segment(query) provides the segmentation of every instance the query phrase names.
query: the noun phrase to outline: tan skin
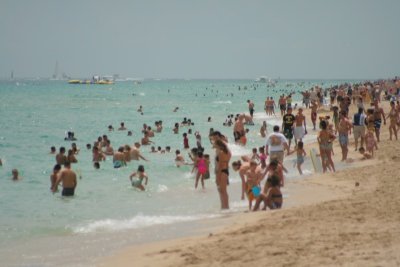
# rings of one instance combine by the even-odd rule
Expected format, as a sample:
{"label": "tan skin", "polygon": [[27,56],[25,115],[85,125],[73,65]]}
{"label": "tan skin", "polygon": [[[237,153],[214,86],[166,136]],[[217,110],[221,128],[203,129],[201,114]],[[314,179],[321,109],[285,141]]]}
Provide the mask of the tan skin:
{"label": "tan skin", "polygon": [[231,158],[231,153],[228,149],[228,151],[223,151],[221,145],[219,145],[217,141],[216,144],[216,156],[218,156],[218,162],[216,162],[216,182],[220,198],[221,204],[221,209],[229,209],[229,199],[227,191],[228,179],[228,175],[224,172],[222,172],[222,170],[227,169],[229,169],[229,162]]}
{"label": "tan skin", "polygon": [[396,140],[398,140],[397,131],[397,125],[399,117],[399,112],[396,108],[394,102],[392,102],[391,105],[391,109],[388,114],[386,118],[388,118],[390,121],[389,128],[390,140],[392,140],[392,137],[394,133],[394,135]]}
{"label": "tan skin", "polygon": [[241,162],[240,164],[240,168],[239,166],[235,164],[234,166],[232,163],[232,167],[234,171],[238,171],[242,182],[242,189],[241,200],[244,200],[245,196],[246,184],[245,180],[245,176],[246,172],[250,169],[250,163],[246,162]]}
{"label": "tan skin", "polygon": [[[148,181],[148,177],[146,173],[145,172],[137,171],[139,172],[135,172],[130,175],[130,177],[129,177],[131,182],[132,182],[132,178],[134,177],[138,177],[140,179],[144,179],[145,181],[145,183],[143,184],[147,185]],[[135,187],[143,191],[145,190],[145,187],[141,184],[137,186],[135,186]]]}
{"label": "tan skin", "polygon": [[[259,186],[260,183],[263,178],[263,174],[260,168],[256,168],[258,167],[257,164],[251,163],[248,170],[244,174],[247,179],[246,180],[246,190],[248,190],[254,187],[255,186]],[[253,200],[249,199],[249,210],[251,210],[252,206],[252,201]]]}
{"label": "tan skin", "polygon": [[135,143],[133,147],[130,152],[131,158],[131,160],[137,160],[141,159],[147,161],[147,159],[142,156],[139,149],[141,145],[139,143]]}
{"label": "tan skin", "polygon": [[[340,114],[340,120],[338,126],[338,130],[339,134],[347,135],[347,136],[352,133],[351,132],[352,126],[349,120],[341,113]],[[347,144],[341,145],[343,144],[340,144],[342,152],[342,161],[345,161],[347,158],[348,150],[348,146]]]}
{"label": "tan skin", "polygon": [[[319,145],[320,153],[322,162],[323,172],[326,172],[328,165],[335,171],[334,162],[333,164],[332,155],[332,151],[326,148],[327,145],[333,142],[334,138],[335,140],[336,138],[332,133],[325,129],[324,131],[324,129],[319,132],[319,134],[317,138]],[[326,162],[324,159],[326,156]]]}
{"label": "tan skin", "polygon": [[[379,107],[378,102],[379,101],[375,101],[374,104],[374,109],[375,107],[374,114],[374,119],[377,120],[379,119],[384,121],[384,125],[386,125],[386,118],[383,109]],[[380,129],[376,128],[375,128],[375,133],[378,143],[380,140]]]}
{"label": "tan skin", "polygon": [[58,178],[52,189],[52,192],[56,192],[57,191],[57,187],[59,183],[62,183],[64,189],[65,188],[76,188],[77,184],[77,179],[76,175],[74,171],[70,169],[70,166],[67,166],[59,172],[58,177]]}

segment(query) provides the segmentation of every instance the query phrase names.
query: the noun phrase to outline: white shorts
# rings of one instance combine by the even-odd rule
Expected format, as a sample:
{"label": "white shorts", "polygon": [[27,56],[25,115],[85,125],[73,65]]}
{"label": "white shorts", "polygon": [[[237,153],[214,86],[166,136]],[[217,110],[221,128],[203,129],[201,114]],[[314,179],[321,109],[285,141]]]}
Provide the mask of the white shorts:
{"label": "white shorts", "polygon": [[295,139],[297,139],[298,140],[303,138],[305,134],[305,128],[304,130],[303,126],[298,126],[300,127],[295,127],[294,130],[294,135]]}

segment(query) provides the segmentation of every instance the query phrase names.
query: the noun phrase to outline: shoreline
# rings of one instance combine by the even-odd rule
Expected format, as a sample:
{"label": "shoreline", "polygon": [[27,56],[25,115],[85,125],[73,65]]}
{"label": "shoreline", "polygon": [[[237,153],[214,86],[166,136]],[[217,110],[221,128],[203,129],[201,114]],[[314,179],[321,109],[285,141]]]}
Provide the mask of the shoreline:
{"label": "shoreline", "polygon": [[[343,214],[356,218],[356,222],[362,222],[368,220],[363,216],[358,216],[359,210],[350,209],[353,202],[365,204],[369,200],[364,197],[371,194],[379,187],[381,169],[371,167],[384,163],[389,164],[390,168],[384,169],[385,173],[392,173],[394,166],[390,163],[393,158],[392,154],[400,147],[396,141],[388,141],[388,127],[383,125],[381,134],[382,140],[374,159],[361,161],[356,160],[351,163],[343,162],[344,168],[334,173],[319,174],[315,173],[303,179],[293,179],[289,181],[284,189],[284,196],[288,191],[290,196],[284,200],[284,206],[282,210],[262,212],[248,212],[233,214],[226,219],[225,223],[215,228],[210,227],[198,235],[193,235],[182,238],[127,247],[110,256],[99,259],[97,266],[127,266],[134,261],[136,266],[207,266],[216,262],[223,264],[228,263],[239,267],[241,261],[246,261],[246,255],[241,258],[234,255],[252,254],[252,249],[245,244],[249,243],[254,244],[260,243],[267,244],[269,239],[271,246],[276,240],[281,238],[285,239],[288,230],[293,242],[305,235],[314,236],[311,240],[306,241],[311,243],[319,239],[314,235],[318,233],[324,237],[324,225],[313,221],[314,216],[330,225],[341,218],[334,217],[329,221],[329,211],[336,211],[339,207],[343,207]],[[277,265],[283,265],[282,261],[291,262],[288,257],[278,256],[289,254],[284,251],[269,252],[265,251],[274,261],[264,260],[262,254],[248,260],[253,262],[271,264],[275,261]],[[329,259],[325,259],[328,253],[322,253],[326,256],[315,255],[314,265],[343,263],[336,254]],[[360,158],[359,152],[354,151],[352,136],[349,136],[349,159]],[[341,156],[340,149],[335,142],[335,166]],[[267,231],[276,224],[276,219],[283,220],[276,231]],[[300,221],[309,227],[305,233],[300,231]],[[335,244],[333,254],[346,252]],[[310,121],[309,110],[306,110],[307,126],[312,125]],[[307,151],[317,146],[316,141],[311,144],[307,144]],[[322,243],[316,248],[320,250],[322,246],[330,249],[331,245]],[[304,261],[300,261],[300,265],[307,265],[306,257],[302,257]],[[348,227],[352,229],[356,226],[352,220]],[[287,242],[283,242],[284,247],[294,247]],[[336,242],[340,244],[347,239],[339,238]],[[352,251],[357,255],[361,253],[355,247]],[[356,236],[363,237],[362,233],[357,231]],[[381,104],[387,109],[387,101]],[[335,231],[339,231],[340,225],[336,225]],[[371,256],[380,255],[380,250]],[[218,219],[210,219],[216,224]],[[283,236],[277,236],[275,232],[279,232]],[[354,217],[348,210],[355,212]],[[231,238],[239,240],[235,243]],[[314,229],[319,230],[313,234]],[[394,161],[400,159],[395,157]],[[325,217],[320,216],[325,213]]]}

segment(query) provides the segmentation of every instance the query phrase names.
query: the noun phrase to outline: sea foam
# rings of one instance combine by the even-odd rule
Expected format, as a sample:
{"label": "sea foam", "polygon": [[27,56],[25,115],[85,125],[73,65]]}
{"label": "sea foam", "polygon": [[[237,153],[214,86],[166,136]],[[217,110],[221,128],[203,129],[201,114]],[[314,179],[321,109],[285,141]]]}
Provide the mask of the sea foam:
{"label": "sea foam", "polygon": [[157,225],[163,225],[196,220],[212,218],[218,217],[218,215],[206,215],[184,216],[155,216],[137,215],[129,219],[115,220],[117,219],[105,219],[91,222],[87,224],[75,227],[72,227],[73,232],[79,234],[85,234],[97,232],[112,232],[126,230],[131,229],[135,229]]}

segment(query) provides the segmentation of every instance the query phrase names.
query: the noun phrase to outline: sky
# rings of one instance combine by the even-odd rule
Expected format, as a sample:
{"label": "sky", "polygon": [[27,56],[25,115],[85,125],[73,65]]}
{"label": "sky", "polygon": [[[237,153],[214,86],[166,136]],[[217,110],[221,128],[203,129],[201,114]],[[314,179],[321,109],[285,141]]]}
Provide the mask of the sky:
{"label": "sky", "polygon": [[54,73],[57,60],[59,72],[77,78],[87,78],[93,75],[107,75],[118,74],[122,77],[143,78],[226,79],[254,79],[261,76],[286,79],[370,79],[392,77],[400,74],[400,46],[399,21],[400,0],[266,0],[262,1],[250,0],[197,0],[125,0],[104,1],[100,0],[0,0],[0,77],[9,78],[12,70],[15,77],[49,77]]}

